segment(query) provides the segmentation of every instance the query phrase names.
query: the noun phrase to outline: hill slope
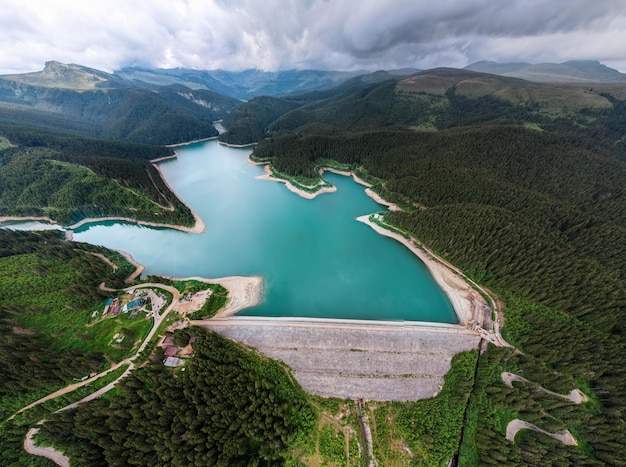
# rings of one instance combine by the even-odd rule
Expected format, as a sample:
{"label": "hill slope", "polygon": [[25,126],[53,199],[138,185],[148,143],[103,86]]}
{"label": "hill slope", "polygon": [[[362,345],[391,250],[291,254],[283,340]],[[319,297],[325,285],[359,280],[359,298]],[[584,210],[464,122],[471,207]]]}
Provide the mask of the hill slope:
{"label": "hill slope", "polygon": [[568,61],[561,63],[543,63],[539,64],[519,63],[500,63],[488,61],[480,61],[469,65],[464,69],[481,72],[520,78],[536,82],[573,83],[626,83],[626,75],[597,61],[589,60],[579,60],[577,61]]}
{"label": "hill slope", "polygon": [[150,89],[144,85],[138,86],[108,74],[76,65],[65,65],[49,61],[42,72],[19,75],[7,75],[0,77],[0,123],[25,124],[36,127],[52,129],[88,136],[154,144],[171,144],[218,135],[211,122],[223,118],[241,103],[237,100],[205,90],[194,90],[178,85]]}
{"label": "hill slope", "polygon": [[269,96],[276,97],[332,88],[346,80],[361,74],[363,72],[346,72],[315,70],[289,70],[273,72],[266,72],[254,69],[237,72],[221,70],[197,70],[181,68],[171,69],[154,69],[131,67],[116,71],[114,75],[125,80],[130,80],[159,86],[171,84],[179,84],[194,89],[205,89],[238,99],[247,100],[257,96]]}
{"label": "hill slope", "polygon": [[[262,137],[314,123],[321,123],[334,126],[344,130],[357,131],[398,126],[420,130],[433,130],[466,125],[489,123],[527,125],[547,129],[563,124],[586,127],[604,115],[614,111],[614,104],[606,88],[597,91],[587,88],[568,85],[535,83],[519,79],[456,69],[441,68],[422,71],[407,77],[397,77],[381,72],[347,81],[330,92],[306,94],[298,97],[300,105],[292,100],[289,106],[282,105],[285,101],[251,101],[243,105],[224,122],[229,131],[221,136],[222,141],[240,144],[255,142]],[[255,115],[271,115],[274,121],[265,117],[255,120]]]}
{"label": "hill slope", "polygon": [[149,160],[172,154],[170,149],[138,144],[91,139],[28,128],[0,124],[0,135],[5,143],[0,150],[0,216],[46,216],[62,224],[69,225],[88,217],[122,217],[164,224],[192,226],[195,221],[190,211],[170,190]]}
{"label": "hill slope", "polygon": [[[623,457],[622,447],[626,441],[626,391],[623,387],[626,349],[626,150],[625,140],[626,102],[610,95],[575,86],[542,84],[464,70],[437,69],[323,96],[287,111],[270,123],[259,120],[257,130],[265,136],[252,153],[256,159],[270,161],[275,172],[314,180],[319,177],[317,167],[330,159],[352,168],[386,199],[397,202],[408,210],[385,214],[385,221],[411,234],[485,286],[497,291],[506,303],[504,335],[526,354],[521,359],[491,347],[479,361],[476,391],[472,397],[458,465],[483,465],[489,463],[565,465],[619,465]],[[594,401],[581,407],[564,406],[520,389],[505,390],[499,375],[504,370],[517,372],[556,392],[567,393],[578,381]],[[551,432],[573,427],[580,448],[566,447],[543,436],[528,435],[509,442],[502,431],[513,417],[529,421]],[[245,104],[238,111],[255,110]]]}

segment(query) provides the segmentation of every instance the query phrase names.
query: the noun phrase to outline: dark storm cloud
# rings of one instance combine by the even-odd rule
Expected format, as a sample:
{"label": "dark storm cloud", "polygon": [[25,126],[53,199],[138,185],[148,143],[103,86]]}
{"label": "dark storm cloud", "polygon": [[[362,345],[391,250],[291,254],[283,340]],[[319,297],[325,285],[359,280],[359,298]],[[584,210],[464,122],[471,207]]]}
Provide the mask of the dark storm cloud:
{"label": "dark storm cloud", "polygon": [[168,0],[96,0],[88,2],[77,0],[38,1],[5,0],[0,18],[0,68],[2,72],[39,70],[47,59],[78,63],[110,71],[133,63],[151,66],[241,69],[254,67],[268,70],[291,68],[370,69],[405,67],[462,66],[480,59],[504,61],[561,61],[569,59],[598,59],[626,71],[626,6],[624,0],[439,0],[435,1],[415,0]]}

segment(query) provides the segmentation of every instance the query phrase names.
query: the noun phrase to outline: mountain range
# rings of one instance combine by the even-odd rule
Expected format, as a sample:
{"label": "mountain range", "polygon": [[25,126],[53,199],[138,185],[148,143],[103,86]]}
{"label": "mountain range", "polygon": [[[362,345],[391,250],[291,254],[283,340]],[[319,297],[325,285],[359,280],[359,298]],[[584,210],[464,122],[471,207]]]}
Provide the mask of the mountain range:
{"label": "mountain range", "polygon": [[469,65],[464,69],[480,72],[519,78],[535,82],[558,83],[626,83],[626,74],[593,60],[575,60],[559,63],[548,63],[532,64],[523,62],[501,63],[490,61],[480,61]]}
{"label": "mountain range", "polygon": [[[560,64],[543,64],[478,62],[462,70],[444,68],[422,71],[410,68],[369,73],[313,70],[292,70],[273,72],[250,70],[238,72],[214,70],[126,68],[110,73],[78,65],[49,61],[42,71],[0,76],[0,124],[25,125],[72,133],[76,135],[153,144],[171,144],[218,135],[211,122],[218,120],[233,120],[232,113],[245,101],[263,98],[266,111],[272,99],[286,97],[280,107],[286,112],[305,104],[334,96],[338,102],[318,104],[318,114],[330,105],[334,112],[352,108],[346,93],[386,82],[394,82],[396,91],[406,96],[413,94],[412,113],[417,112],[412,125],[431,124],[433,112],[422,112],[450,92],[470,98],[490,96],[513,105],[539,106],[542,113],[561,114],[586,108],[598,110],[612,106],[604,94],[608,93],[622,97],[625,93],[626,75],[596,62],[567,62]],[[380,120],[377,104],[369,109],[362,107],[357,113],[374,113],[373,118]],[[441,96],[426,99],[415,95]],[[594,82],[593,88],[583,86],[589,82]],[[387,124],[398,123],[393,116]],[[360,96],[357,100],[368,105]],[[238,117],[239,125],[246,122]]]}
{"label": "mountain range", "polygon": [[[48,62],[42,72],[0,76],[0,216],[48,216],[67,225],[89,217],[114,216],[184,226],[195,225],[193,214],[168,187],[150,160],[173,156],[174,150],[162,145],[216,136],[213,120],[223,120],[222,143],[256,143],[250,158],[271,164],[272,174],[304,187],[320,187],[320,166],[353,171],[384,198],[402,209],[383,213],[382,222],[399,234],[416,239],[495,295],[503,337],[517,349],[487,345],[454,361],[439,396],[426,401],[366,407],[372,424],[374,451],[381,465],[624,465],[626,438],[626,88],[622,73],[595,62],[544,64],[478,62],[465,69],[395,70],[361,74],[323,71],[245,72],[131,69],[108,73],[81,66]],[[201,353],[203,339],[198,338],[195,361],[175,378],[155,360],[124,380],[113,405],[105,399],[48,417],[39,435],[81,465],[124,464],[129,457],[138,465],[218,465],[216,439],[225,452],[237,456],[264,441],[286,439],[284,418],[267,425],[265,415],[278,409],[274,395],[261,407],[257,389],[270,388],[294,395],[271,371],[249,379],[260,366],[223,346]],[[49,234],[41,237],[0,230],[0,269],[6,292],[0,304],[0,359],[8,376],[0,381],[0,416],[40,397],[48,377],[57,387],[90,372],[82,367],[104,357],[64,352],[55,322],[46,333],[29,328],[34,321],[60,310],[64,319],[76,311],[62,305],[99,301],[103,269],[112,270],[96,256]],[[359,463],[357,416],[345,416],[346,405],[314,398],[312,417],[303,417],[302,434],[282,455],[286,465],[335,464]],[[27,429],[44,415],[40,411],[35,418],[7,420],[0,424],[0,465],[31,465],[22,450]],[[58,273],[79,277],[61,302],[20,301],[40,295],[33,281]],[[507,427],[521,420],[541,429],[509,437]],[[245,418],[260,421],[256,432],[241,431],[241,407],[248,407]],[[89,342],[79,326],[67,334],[80,350]],[[355,441],[339,438],[327,420],[340,423]],[[563,434],[567,429],[578,445],[564,444],[545,433]],[[181,410],[180,393],[194,395],[190,410]],[[203,417],[209,404],[220,408],[220,419]],[[590,399],[579,404],[568,397],[576,389]],[[194,424],[199,419],[213,420],[204,431]],[[159,460],[143,456],[167,447]],[[503,377],[507,374],[523,377],[510,385]],[[94,270],[93,287],[89,287],[87,264]],[[200,387],[207,398],[195,398]],[[48,256],[31,257],[39,249]]]}

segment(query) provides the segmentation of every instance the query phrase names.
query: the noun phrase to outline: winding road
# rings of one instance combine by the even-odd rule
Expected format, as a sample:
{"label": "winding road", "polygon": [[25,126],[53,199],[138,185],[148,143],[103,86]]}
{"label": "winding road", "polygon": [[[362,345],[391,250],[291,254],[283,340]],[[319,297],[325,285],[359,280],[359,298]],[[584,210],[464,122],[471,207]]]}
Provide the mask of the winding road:
{"label": "winding road", "polygon": [[[95,399],[114,388],[117,383],[129,374],[135,367],[135,361],[150,342],[158,330],[161,324],[180,299],[180,294],[176,288],[162,284],[154,283],[147,283],[122,289],[126,291],[133,289],[156,288],[165,290],[171,293],[173,298],[170,304],[163,313],[153,310],[153,325],[134,355],[113,365],[108,369],[84,381],[69,385],[34,402],[20,409],[7,420],[13,419],[17,415],[29,409],[94,382],[123,366],[128,365],[126,371],[111,383],[82,399],[60,409],[56,412],[72,409],[81,404]],[[24,443],[24,450],[33,455],[46,457],[61,466],[69,466],[69,460],[61,453],[51,448],[35,447],[32,439],[40,429],[35,427],[28,431]],[[37,425],[43,424],[46,420],[42,420]]]}
{"label": "winding road", "polygon": [[513,419],[507,426],[506,439],[512,442],[514,442],[515,437],[518,432],[523,429],[527,429],[542,433],[560,441],[566,445],[578,445],[578,443],[569,430],[565,430],[555,433],[551,433],[544,430],[531,423],[518,419]]}
{"label": "winding road", "polygon": [[[540,386],[537,387],[538,390],[554,396],[568,400],[576,404],[580,404],[589,400],[587,396],[578,389],[574,389],[568,394],[562,394],[551,391]],[[513,373],[507,372],[502,372],[501,377],[503,381],[508,387],[513,388],[513,381],[517,381],[525,383],[532,383],[527,379],[523,377]]]}

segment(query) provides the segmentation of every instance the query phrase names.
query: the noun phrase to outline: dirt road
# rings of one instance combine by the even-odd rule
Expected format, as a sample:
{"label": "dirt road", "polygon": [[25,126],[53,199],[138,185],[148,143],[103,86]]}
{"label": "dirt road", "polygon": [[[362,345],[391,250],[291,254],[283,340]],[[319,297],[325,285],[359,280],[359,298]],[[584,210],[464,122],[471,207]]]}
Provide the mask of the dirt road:
{"label": "dirt road", "polygon": [[[154,314],[153,325],[134,355],[114,365],[110,368],[84,381],[69,385],[22,408],[8,419],[13,419],[16,415],[36,406],[60,396],[66,394],[97,380],[124,365],[129,365],[128,369],[115,380],[97,391],[76,402],[62,408],[57,411],[58,412],[74,408],[81,404],[97,398],[114,388],[117,383],[123,378],[127,376],[135,368],[134,362],[146,347],[158,330],[160,325],[169,313],[176,305],[181,297],[178,290],[173,287],[161,284],[147,283],[131,288],[145,288],[152,287],[164,289],[171,293],[173,297],[172,301],[165,311],[160,315],[156,310]],[[27,434],[24,441],[24,449],[29,453],[33,455],[46,457],[61,466],[69,466],[69,459],[62,454],[51,448],[43,448],[34,446],[32,439],[34,435],[38,432],[38,428],[32,428]],[[37,424],[39,425],[45,422],[44,419]]]}
{"label": "dirt road", "polygon": [[507,426],[507,432],[506,436],[507,440],[513,442],[518,431],[524,429],[528,429],[539,432],[554,438],[566,445],[578,445],[577,441],[569,431],[570,430],[565,430],[555,433],[551,433],[541,429],[535,425],[519,419],[513,419]]}
{"label": "dirt road", "polygon": [[30,429],[27,434],[24,441],[24,448],[26,452],[33,455],[47,458],[54,462],[61,467],[69,467],[69,459],[61,453],[49,447],[38,447],[33,444],[33,437],[38,433],[39,429],[35,427]]}

